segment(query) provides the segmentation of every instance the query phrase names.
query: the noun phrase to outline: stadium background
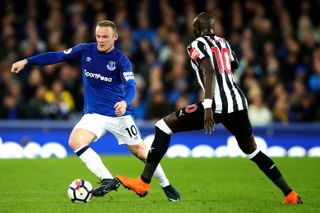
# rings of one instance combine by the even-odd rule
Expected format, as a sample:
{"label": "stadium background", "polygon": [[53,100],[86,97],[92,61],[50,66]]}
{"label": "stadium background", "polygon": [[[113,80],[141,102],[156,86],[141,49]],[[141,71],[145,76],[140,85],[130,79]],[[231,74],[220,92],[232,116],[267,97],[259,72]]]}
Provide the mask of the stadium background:
{"label": "stadium background", "polygon": [[[29,149],[43,149],[45,144],[53,141],[63,145],[67,153],[71,153],[66,144],[71,127],[81,116],[83,98],[81,76],[77,64],[62,63],[43,67],[30,66],[17,76],[9,72],[12,63],[23,58],[45,51],[54,51],[63,50],[82,42],[94,41],[93,30],[96,22],[103,19],[111,19],[117,23],[120,35],[117,45],[132,60],[137,82],[137,96],[132,104],[138,124],[144,136],[152,134],[154,121],[176,109],[201,99],[201,94],[186,54],[185,48],[193,38],[191,28],[193,18],[198,12],[205,11],[212,13],[216,19],[216,34],[228,38],[240,61],[239,69],[234,73],[237,82],[246,94],[249,102],[249,115],[257,135],[262,137],[269,146],[277,146],[277,154],[295,147],[295,155],[305,156],[312,147],[319,156],[320,136],[320,48],[320,21],[317,15],[320,8],[320,0],[293,2],[289,1],[246,0],[242,1],[229,0],[219,1],[208,0],[204,1],[180,0],[170,1],[144,0],[140,1],[64,0],[24,0],[1,0],[0,17],[1,22],[0,53],[0,129],[0,157],[15,157],[18,148],[23,153],[32,140],[41,146]],[[216,149],[220,145],[227,145],[228,133],[218,127],[216,134],[209,139],[200,132],[179,135],[173,139],[173,144],[182,144],[191,150],[197,141]],[[97,143],[98,153],[117,154],[122,148],[117,147],[114,139],[109,135],[102,139],[104,143]]]}

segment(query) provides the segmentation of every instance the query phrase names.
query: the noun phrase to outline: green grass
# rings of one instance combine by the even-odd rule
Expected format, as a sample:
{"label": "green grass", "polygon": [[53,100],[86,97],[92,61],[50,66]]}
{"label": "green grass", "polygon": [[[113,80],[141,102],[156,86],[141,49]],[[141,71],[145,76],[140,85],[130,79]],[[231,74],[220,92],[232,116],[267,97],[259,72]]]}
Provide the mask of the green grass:
{"label": "green grass", "polygon": [[[179,190],[183,200],[179,203],[172,203],[168,201],[155,179],[153,180],[151,190],[146,198],[140,198],[132,192],[122,187],[116,192],[112,192],[102,198],[93,198],[89,204],[76,204],[69,201],[66,192],[67,186],[73,179],[81,177],[90,181],[94,187],[98,186],[96,177],[88,171],[79,159],[75,157],[64,159],[0,160],[0,213],[41,212],[49,213],[66,212],[140,212],[225,212],[317,212],[320,205],[319,193],[320,185],[320,158],[275,158],[274,160],[291,186],[301,194],[305,203],[298,206],[281,205],[283,197],[281,192],[259,171],[255,165],[245,158],[234,158],[164,159],[162,163],[172,184]],[[119,174],[135,177],[139,175],[144,166],[133,157],[129,156],[107,156],[102,159],[114,175]]]}

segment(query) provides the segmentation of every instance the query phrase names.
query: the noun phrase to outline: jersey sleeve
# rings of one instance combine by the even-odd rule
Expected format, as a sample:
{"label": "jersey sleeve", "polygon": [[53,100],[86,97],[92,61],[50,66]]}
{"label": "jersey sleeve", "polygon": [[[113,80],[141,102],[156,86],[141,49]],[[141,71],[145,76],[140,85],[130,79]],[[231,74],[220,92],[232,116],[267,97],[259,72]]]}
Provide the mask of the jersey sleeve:
{"label": "jersey sleeve", "polygon": [[200,63],[204,58],[209,57],[210,57],[207,51],[204,43],[200,41],[196,40],[195,40],[188,46],[187,51],[190,58],[198,64],[200,64]]}
{"label": "jersey sleeve", "polygon": [[[229,43],[226,41],[226,45],[230,53],[234,53],[233,52]],[[235,55],[231,54],[230,55],[230,59],[232,63],[234,60],[236,60]]]}
{"label": "jersey sleeve", "polygon": [[65,50],[61,52],[63,52],[63,57],[65,61],[70,60],[80,60],[82,55],[83,50],[86,48],[87,44],[83,43],[84,44],[80,44],[73,47]]}
{"label": "jersey sleeve", "polygon": [[132,66],[130,61],[126,56],[122,56],[120,59],[120,73],[123,84],[124,84],[125,100],[128,106],[129,105],[130,105],[135,96],[136,92],[136,82],[134,76],[134,74],[132,70]]}
{"label": "jersey sleeve", "polygon": [[227,47],[230,53],[230,57],[231,65],[232,69],[237,69],[239,64],[239,62],[234,51],[232,50],[230,45],[227,41],[226,43]]}
{"label": "jersey sleeve", "polygon": [[64,51],[48,52],[43,53],[27,58],[27,60],[29,64],[38,65],[46,65],[53,64],[65,61],[71,60],[80,59],[82,50],[83,50],[84,46],[84,44],[80,44],[78,45],[73,47],[65,50]]}

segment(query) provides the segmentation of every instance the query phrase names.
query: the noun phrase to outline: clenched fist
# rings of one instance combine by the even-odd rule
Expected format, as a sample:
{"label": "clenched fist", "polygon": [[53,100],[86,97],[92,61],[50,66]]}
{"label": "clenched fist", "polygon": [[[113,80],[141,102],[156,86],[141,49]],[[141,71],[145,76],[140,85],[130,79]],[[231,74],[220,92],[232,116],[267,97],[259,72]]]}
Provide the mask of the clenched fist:
{"label": "clenched fist", "polygon": [[21,60],[17,62],[14,63],[11,68],[11,72],[15,73],[19,73],[25,66],[28,62],[26,59],[22,59],[24,60]]}
{"label": "clenched fist", "polygon": [[126,111],[127,103],[123,100],[119,102],[117,102],[114,106],[115,110],[115,114],[118,116],[120,116],[124,115]]}

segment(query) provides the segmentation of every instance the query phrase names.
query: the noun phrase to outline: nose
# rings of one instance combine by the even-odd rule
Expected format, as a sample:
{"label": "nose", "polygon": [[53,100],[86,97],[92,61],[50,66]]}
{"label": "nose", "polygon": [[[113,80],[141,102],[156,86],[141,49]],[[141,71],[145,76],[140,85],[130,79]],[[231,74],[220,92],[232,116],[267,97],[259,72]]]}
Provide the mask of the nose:
{"label": "nose", "polygon": [[97,39],[99,43],[104,42],[104,39],[103,38],[99,38]]}

